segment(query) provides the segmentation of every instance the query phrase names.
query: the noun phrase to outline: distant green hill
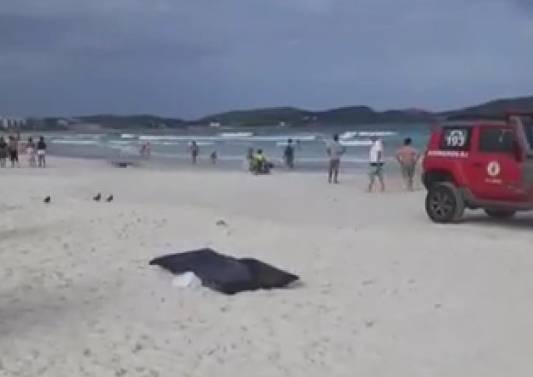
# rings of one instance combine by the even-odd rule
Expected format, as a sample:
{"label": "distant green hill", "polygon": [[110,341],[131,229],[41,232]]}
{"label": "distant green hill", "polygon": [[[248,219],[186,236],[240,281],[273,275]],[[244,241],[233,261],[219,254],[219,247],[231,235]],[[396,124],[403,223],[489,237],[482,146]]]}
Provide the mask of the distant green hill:
{"label": "distant green hill", "polygon": [[196,123],[219,123],[224,125],[239,126],[257,126],[276,125],[282,122],[289,124],[300,124],[306,121],[311,113],[307,111],[289,107],[281,107],[277,108],[270,108],[234,111],[211,115],[197,120]]}
{"label": "distant green hill", "polygon": [[332,124],[357,124],[384,123],[388,122],[395,123],[419,121],[426,121],[432,119],[433,115],[427,112],[412,110],[400,110],[381,112],[377,112],[370,108],[365,106],[355,106],[334,109],[323,111],[309,111],[290,107],[258,109],[238,111],[234,111],[212,115],[201,119],[197,122],[204,123],[216,122],[225,125],[253,127],[251,126],[274,125],[284,123],[289,126],[302,126],[312,124],[319,124],[323,125]]}
{"label": "distant green hill", "polygon": [[380,112],[366,106],[355,106],[338,108],[322,111],[311,111],[290,107],[279,107],[225,112],[190,121],[185,121],[181,119],[160,117],[152,115],[96,115],[67,118],[54,117],[29,119],[25,128],[35,130],[60,130],[101,129],[124,130],[147,129],[172,129],[219,123],[224,126],[245,127],[270,126],[282,124],[291,127],[302,127],[312,125],[349,125],[387,123],[422,123],[444,118],[455,119],[467,119],[485,117],[495,118],[502,117],[508,111],[533,112],[533,96],[493,100],[476,106],[439,113],[434,113],[416,109],[394,110]]}
{"label": "distant green hill", "polygon": [[70,118],[62,117],[36,118],[29,119],[26,128],[36,130],[69,130],[90,129],[94,130],[101,129],[127,130],[138,129],[164,129],[186,127],[187,123],[180,119],[166,118],[150,115],[129,115],[125,116],[113,115],[90,115]]}
{"label": "distant green hill", "polygon": [[485,118],[503,118],[506,112],[512,111],[523,112],[529,112],[533,113],[533,96],[521,97],[495,100],[475,106],[443,113],[441,114],[449,119],[462,119]]}
{"label": "distant green hill", "polygon": [[145,129],[150,128],[154,129],[171,128],[184,127],[185,123],[182,119],[166,118],[150,115],[146,115],[130,115],[126,116],[108,115],[98,115],[77,117],[76,119],[84,123],[98,124],[105,128],[120,129]]}

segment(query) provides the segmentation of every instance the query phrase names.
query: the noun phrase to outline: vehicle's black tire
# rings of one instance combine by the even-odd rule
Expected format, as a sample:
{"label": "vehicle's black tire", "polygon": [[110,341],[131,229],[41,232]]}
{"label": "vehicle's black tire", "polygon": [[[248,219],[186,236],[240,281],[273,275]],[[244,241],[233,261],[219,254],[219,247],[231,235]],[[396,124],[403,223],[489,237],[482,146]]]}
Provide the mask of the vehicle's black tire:
{"label": "vehicle's black tire", "polygon": [[458,189],[451,182],[442,182],[430,186],[426,197],[425,206],[427,214],[433,222],[443,224],[457,222],[463,215],[465,207],[464,199]]}
{"label": "vehicle's black tire", "polygon": [[516,213],[517,212],[512,210],[492,209],[485,209],[485,213],[490,217],[497,219],[508,219],[513,217]]}

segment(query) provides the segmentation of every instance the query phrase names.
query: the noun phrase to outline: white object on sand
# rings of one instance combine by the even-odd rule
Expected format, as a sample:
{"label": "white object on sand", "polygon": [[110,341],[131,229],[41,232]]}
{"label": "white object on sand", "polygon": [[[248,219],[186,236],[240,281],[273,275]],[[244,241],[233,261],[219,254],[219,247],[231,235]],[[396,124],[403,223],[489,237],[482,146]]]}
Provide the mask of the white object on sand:
{"label": "white object on sand", "polygon": [[194,273],[189,271],[177,276],[172,280],[172,284],[174,287],[181,288],[198,288],[202,286],[202,282],[201,281]]}

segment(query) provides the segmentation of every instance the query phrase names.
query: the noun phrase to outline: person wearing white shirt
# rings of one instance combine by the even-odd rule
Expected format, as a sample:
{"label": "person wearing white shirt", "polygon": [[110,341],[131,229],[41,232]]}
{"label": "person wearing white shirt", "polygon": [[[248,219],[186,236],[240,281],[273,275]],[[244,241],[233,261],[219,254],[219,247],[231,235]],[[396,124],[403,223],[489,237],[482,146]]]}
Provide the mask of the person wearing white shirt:
{"label": "person wearing white shirt", "polygon": [[370,180],[368,188],[368,192],[372,192],[374,185],[376,177],[378,178],[381,187],[381,191],[385,191],[384,176],[383,178],[384,155],[384,149],[382,141],[376,137],[372,137],[372,143],[369,154],[369,176]]}
{"label": "person wearing white shirt", "polygon": [[329,158],[328,181],[331,185],[333,179],[333,183],[337,184],[339,183],[338,179],[340,163],[340,159],[345,152],[345,147],[340,144],[338,135],[334,134],[332,142],[331,140],[327,145],[327,154]]}

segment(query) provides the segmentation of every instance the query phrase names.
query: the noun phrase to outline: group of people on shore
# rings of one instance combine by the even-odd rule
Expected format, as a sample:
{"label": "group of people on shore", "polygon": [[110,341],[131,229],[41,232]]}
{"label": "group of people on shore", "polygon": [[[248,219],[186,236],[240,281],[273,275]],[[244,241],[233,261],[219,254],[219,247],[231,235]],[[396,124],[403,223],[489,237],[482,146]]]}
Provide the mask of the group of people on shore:
{"label": "group of people on shore", "polygon": [[[372,136],[369,150],[368,165],[368,171],[369,181],[367,190],[372,193],[378,181],[381,191],[385,191],[384,168],[385,162],[383,141],[378,136]],[[405,138],[402,146],[395,152],[395,157],[400,166],[401,172],[407,189],[411,191],[414,189],[414,179],[416,171],[416,166],[420,157],[419,151],[412,147],[412,138]],[[346,147],[340,142],[338,135],[333,135],[332,139],[326,142],[326,152],[329,160],[328,167],[328,182],[338,184],[342,156],[346,153]],[[274,166],[266,157],[262,149],[249,148],[246,155],[247,166],[249,171],[254,174],[269,174]],[[294,169],[295,165],[295,153],[296,145],[292,139],[288,139],[283,152],[283,162],[288,169]],[[189,150],[192,164],[197,164],[200,153],[200,148],[196,141],[192,141],[189,145]],[[140,152],[141,156],[149,158],[151,151],[150,143],[142,144]],[[212,164],[216,164],[218,156],[215,149],[209,156]]]}
{"label": "group of people on shore", "polygon": [[47,146],[43,136],[40,136],[36,144],[31,136],[29,137],[26,142],[20,142],[20,135],[15,136],[11,135],[6,138],[4,136],[0,136],[0,168],[7,168],[7,160],[9,159],[12,168],[20,167],[19,155],[24,153],[27,157],[28,166],[33,167],[46,168],[46,154]]}
{"label": "group of people on shore", "polygon": [[[385,191],[384,168],[385,162],[383,141],[379,138],[375,136],[371,138],[371,143],[369,151],[369,172],[368,170],[369,182],[367,191],[371,193],[374,189],[376,179],[379,183],[381,191]],[[412,138],[405,138],[402,146],[396,151],[395,157],[399,164],[405,184],[407,190],[413,191],[414,187],[414,179],[416,171],[416,166],[420,157],[419,151],[412,147]],[[338,178],[341,158],[347,149],[340,143],[338,135],[334,135],[332,141],[328,142],[327,151],[329,159],[328,182],[338,184]]]}

